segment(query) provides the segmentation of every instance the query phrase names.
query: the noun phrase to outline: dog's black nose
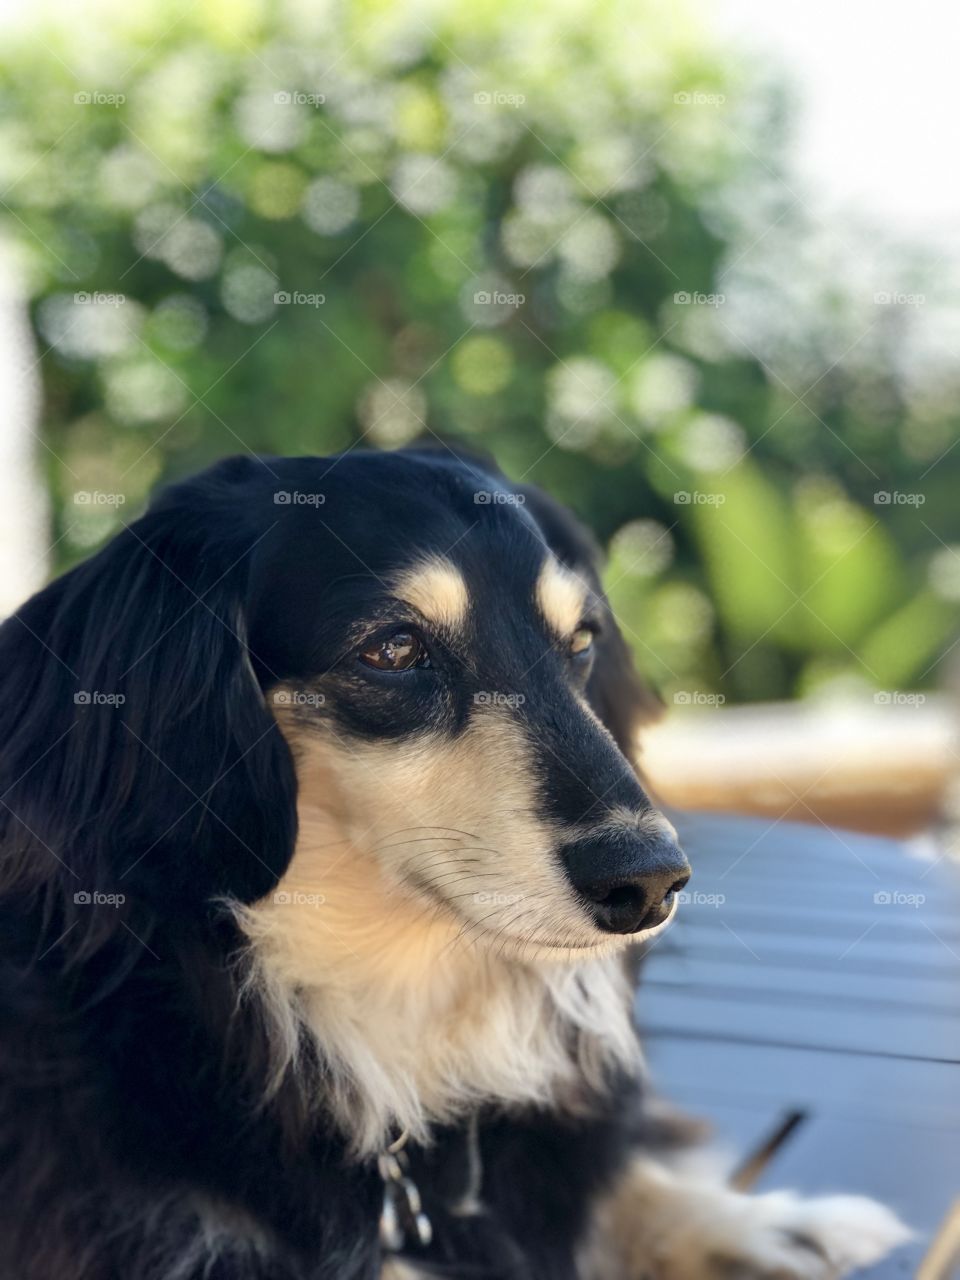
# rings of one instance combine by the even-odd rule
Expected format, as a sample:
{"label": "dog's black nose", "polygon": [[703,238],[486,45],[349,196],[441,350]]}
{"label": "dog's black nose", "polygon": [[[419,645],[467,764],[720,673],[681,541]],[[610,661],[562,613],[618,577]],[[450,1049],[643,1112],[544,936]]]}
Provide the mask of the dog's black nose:
{"label": "dog's black nose", "polygon": [[562,855],[569,879],[586,903],[598,927],[606,932],[631,933],[652,928],[666,920],[673,904],[673,895],[685,886],[692,872],[678,843],[665,833],[646,837],[636,832],[624,830],[590,836],[565,846]]}

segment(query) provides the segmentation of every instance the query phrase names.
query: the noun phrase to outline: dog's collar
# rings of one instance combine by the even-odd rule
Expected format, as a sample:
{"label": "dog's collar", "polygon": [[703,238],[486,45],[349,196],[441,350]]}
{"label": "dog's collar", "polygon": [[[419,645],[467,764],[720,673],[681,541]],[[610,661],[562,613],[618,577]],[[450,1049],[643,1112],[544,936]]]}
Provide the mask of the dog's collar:
{"label": "dog's collar", "polygon": [[409,1132],[405,1131],[377,1157],[378,1170],[384,1185],[383,1203],[379,1225],[380,1243],[385,1252],[400,1253],[412,1243],[422,1249],[428,1248],[433,1238],[433,1228],[429,1217],[423,1210],[419,1188],[409,1172],[409,1159],[404,1149],[409,1137]]}
{"label": "dog's collar", "polygon": [[[434,1238],[433,1224],[429,1215],[425,1212],[419,1186],[411,1175],[409,1155],[405,1149],[409,1140],[406,1130],[377,1157],[378,1171],[385,1187],[379,1229],[381,1246],[386,1252],[399,1253],[428,1249]],[[465,1177],[462,1189],[455,1201],[443,1207],[443,1211],[454,1217],[471,1217],[483,1212],[481,1193],[483,1170],[479,1139],[479,1117],[475,1112],[467,1121],[464,1148]]]}

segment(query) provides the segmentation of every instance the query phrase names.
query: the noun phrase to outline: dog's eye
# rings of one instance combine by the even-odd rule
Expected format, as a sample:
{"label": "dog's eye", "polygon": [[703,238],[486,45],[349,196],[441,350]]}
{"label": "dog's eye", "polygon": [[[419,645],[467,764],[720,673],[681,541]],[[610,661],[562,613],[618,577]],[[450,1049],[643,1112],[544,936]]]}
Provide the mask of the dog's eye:
{"label": "dog's eye", "polygon": [[414,633],[403,630],[399,630],[389,635],[366,642],[359,650],[359,658],[366,665],[380,671],[389,672],[402,672],[418,666],[429,666],[429,656],[421,639]]}
{"label": "dog's eye", "polygon": [[574,632],[569,644],[569,651],[572,656],[582,656],[588,654],[593,645],[594,637],[593,631],[587,627],[581,627]]}

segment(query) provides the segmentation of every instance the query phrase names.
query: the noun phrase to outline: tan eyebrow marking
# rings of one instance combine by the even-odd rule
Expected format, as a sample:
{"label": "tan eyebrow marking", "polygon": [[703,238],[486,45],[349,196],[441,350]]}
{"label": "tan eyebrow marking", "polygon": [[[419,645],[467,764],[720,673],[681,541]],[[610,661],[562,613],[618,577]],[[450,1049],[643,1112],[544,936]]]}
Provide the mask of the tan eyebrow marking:
{"label": "tan eyebrow marking", "polygon": [[394,589],[398,597],[414,607],[430,622],[452,629],[462,627],[469,607],[469,595],[463,575],[449,560],[441,556],[432,556],[422,561],[402,574],[394,581]]}
{"label": "tan eyebrow marking", "polygon": [[582,621],[589,594],[588,585],[578,574],[562,565],[551,555],[545,561],[541,569],[536,586],[536,595],[538,606],[548,624],[561,637],[570,636]]}

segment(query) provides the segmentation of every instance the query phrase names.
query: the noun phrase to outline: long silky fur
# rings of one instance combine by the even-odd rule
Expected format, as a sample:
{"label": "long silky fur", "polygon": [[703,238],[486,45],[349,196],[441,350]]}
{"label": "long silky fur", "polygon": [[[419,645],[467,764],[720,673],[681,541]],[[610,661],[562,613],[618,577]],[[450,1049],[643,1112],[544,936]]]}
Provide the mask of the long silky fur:
{"label": "long silky fur", "polygon": [[349,956],[335,973],[315,973],[312,986],[302,982],[296,968],[286,973],[272,946],[271,931],[256,912],[238,906],[238,924],[251,941],[245,987],[247,998],[257,998],[271,1019],[273,1056],[269,1087],[274,1090],[290,1071],[297,1073],[309,1042],[322,1065],[323,1102],[331,1107],[353,1151],[362,1156],[378,1152],[405,1131],[416,1142],[429,1143],[433,1127],[457,1121],[481,1104],[577,1107],[582,1100],[604,1090],[618,1072],[638,1073],[642,1063],[630,1012],[629,989],[621,958],[607,955],[568,965],[525,962],[463,948],[432,967],[433,977],[402,988],[381,983],[358,952],[351,973]]}

